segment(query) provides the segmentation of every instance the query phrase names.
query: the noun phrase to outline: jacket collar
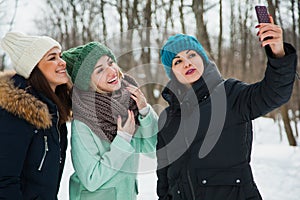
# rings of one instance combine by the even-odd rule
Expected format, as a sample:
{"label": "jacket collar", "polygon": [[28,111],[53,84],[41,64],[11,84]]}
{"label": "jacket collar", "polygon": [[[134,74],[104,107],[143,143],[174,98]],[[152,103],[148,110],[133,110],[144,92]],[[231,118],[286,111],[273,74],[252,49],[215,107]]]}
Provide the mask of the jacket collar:
{"label": "jacket collar", "polygon": [[40,100],[33,93],[28,91],[29,88],[24,78],[20,76],[15,74],[15,72],[0,72],[0,96],[1,94],[0,103],[0,107],[1,107],[8,112],[21,118],[25,120],[39,129],[46,129],[52,126],[51,116],[49,111],[47,105]]}

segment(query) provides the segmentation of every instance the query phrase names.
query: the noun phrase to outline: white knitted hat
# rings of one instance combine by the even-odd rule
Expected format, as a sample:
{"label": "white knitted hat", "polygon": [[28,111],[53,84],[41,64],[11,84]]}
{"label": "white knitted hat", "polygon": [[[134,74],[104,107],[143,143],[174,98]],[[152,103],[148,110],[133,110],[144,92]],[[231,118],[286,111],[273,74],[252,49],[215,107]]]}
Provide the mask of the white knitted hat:
{"label": "white knitted hat", "polygon": [[1,46],[5,52],[7,52],[9,55],[13,64],[13,66],[17,73],[27,79],[30,75],[35,66],[36,66],[46,53],[54,47],[57,47],[61,49],[61,45],[58,42],[51,38],[46,36],[31,36],[18,32],[8,32],[4,37],[1,42]]}

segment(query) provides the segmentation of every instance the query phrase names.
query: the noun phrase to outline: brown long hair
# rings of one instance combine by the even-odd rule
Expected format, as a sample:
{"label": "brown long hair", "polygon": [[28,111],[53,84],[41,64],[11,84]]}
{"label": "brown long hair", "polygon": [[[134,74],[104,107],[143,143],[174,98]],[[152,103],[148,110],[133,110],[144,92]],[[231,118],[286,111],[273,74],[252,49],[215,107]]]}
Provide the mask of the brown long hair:
{"label": "brown long hair", "polygon": [[50,85],[46,78],[38,67],[36,66],[31,73],[30,77],[28,79],[28,84],[37,91],[42,93],[56,104],[60,116],[59,119],[59,123],[60,125],[70,120],[71,118],[71,106],[72,108],[71,99],[71,90],[72,86],[71,82],[57,86],[55,92],[51,89]]}

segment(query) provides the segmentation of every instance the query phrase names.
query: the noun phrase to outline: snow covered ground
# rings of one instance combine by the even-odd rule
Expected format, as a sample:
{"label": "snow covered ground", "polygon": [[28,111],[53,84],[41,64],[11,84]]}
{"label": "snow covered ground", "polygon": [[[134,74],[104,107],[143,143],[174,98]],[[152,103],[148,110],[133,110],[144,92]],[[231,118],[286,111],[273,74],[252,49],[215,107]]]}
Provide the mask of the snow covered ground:
{"label": "snow covered ground", "polygon": [[[277,123],[275,125],[272,119],[260,118],[254,121],[254,140],[252,156],[252,165],[255,180],[264,200],[300,200],[300,145],[297,147],[292,147],[288,146],[286,135],[284,134],[281,142]],[[151,170],[153,172],[143,173],[138,176],[139,180],[139,191],[138,200],[153,200],[157,199],[155,191],[156,187],[156,178],[155,171]],[[70,155],[68,155],[65,169],[62,180],[59,196],[59,200],[68,200],[68,181],[69,177],[73,172],[72,163],[71,165]],[[142,165],[149,162],[142,160]],[[300,142],[298,138],[298,145]]]}

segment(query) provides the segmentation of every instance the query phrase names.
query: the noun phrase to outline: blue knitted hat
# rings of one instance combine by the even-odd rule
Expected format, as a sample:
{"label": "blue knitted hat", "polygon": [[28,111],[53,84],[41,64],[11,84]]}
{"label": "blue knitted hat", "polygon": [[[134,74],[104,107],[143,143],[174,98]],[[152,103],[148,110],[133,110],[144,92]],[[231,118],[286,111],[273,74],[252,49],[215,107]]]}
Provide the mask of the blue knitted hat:
{"label": "blue knitted hat", "polygon": [[171,75],[172,61],[176,55],[182,51],[187,50],[193,50],[197,52],[202,58],[205,66],[209,61],[208,57],[203,47],[198,40],[194,37],[189,35],[181,34],[175,34],[177,35],[170,36],[167,41],[162,48],[160,52],[161,60],[164,66],[167,75],[171,80]]}

